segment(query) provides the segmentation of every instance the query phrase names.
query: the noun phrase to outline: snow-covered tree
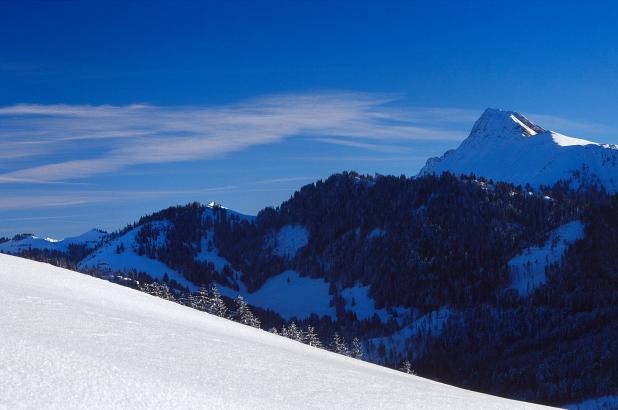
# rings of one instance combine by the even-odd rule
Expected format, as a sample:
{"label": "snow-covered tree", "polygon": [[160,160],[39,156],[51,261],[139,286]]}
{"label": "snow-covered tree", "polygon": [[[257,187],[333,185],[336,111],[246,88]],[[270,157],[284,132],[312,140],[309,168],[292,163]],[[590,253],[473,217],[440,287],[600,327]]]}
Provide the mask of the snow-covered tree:
{"label": "snow-covered tree", "polygon": [[408,360],[404,360],[401,365],[399,370],[405,373],[414,375],[416,374],[412,368],[411,362]]}
{"label": "snow-covered tree", "polygon": [[253,327],[260,328],[260,322],[258,318],[251,312],[249,306],[241,295],[238,295],[235,301],[236,305],[236,310],[234,318],[240,323]]}
{"label": "snow-covered tree", "polygon": [[357,359],[362,360],[364,356],[364,352],[363,352],[360,340],[356,337],[355,336],[352,342],[352,349],[350,353],[352,357],[356,358]]}
{"label": "snow-covered tree", "polygon": [[344,339],[337,333],[335,333],[332,340],[331,345],[331,351],[335,352],[336,353],[348,356],[350,355],[347,345]]}
{"label": "snow-covered tree", "polygon": [[210,303],[207,310],[209,314],[210,313],[223,318],[228,318],[228,311],[227,307],[222,299],[216,286],[213,285],[210,292]]}
{"label": "snow-covered tree", "polygon": [[159,285],[159,297],[163,298],[163,299],[176,302],[177,300],[174,293],[170,289],[166,284],[163,284]]}
{"label": "snow-covered tree", "polygon": [[197,293],[197,294],[193,295],[192,300],[191,298],[192,307],[204,311],[209,311],[209,307],[211,306],[211,298],[208,289],[205,287],[201,287]]}
{"label": "snow-covered tree", "polygon": [[319,348],[323,348],[323,346],[319,338],[315,332],[315,328],[314,327],[309,325],[306,332],[304,337],[305,343],[311,346]]}
{"label": "snow-covered tree", "polygon": [[293,340],[295,340],[299,342],[303,342],[304,340],[304,335],[302,331],[295,323],[296,322],[291,322],[287,329],[287,337]]}
{"label": "snow-covered tree", "polygon": [[149,284],[147,283],[139,285],[139,289],[142,291],[161,298],[167,300],[178,302],[178,301],[174,293],[170,290],[166,284],[161,284],[154,282]]}
{"label": "snow-covered tree", "polygon": [[178,298],[178,302],[183,305],[193,308],[197,308],[195,306],[195,295],[194,295],[190,293],[184,293]]}

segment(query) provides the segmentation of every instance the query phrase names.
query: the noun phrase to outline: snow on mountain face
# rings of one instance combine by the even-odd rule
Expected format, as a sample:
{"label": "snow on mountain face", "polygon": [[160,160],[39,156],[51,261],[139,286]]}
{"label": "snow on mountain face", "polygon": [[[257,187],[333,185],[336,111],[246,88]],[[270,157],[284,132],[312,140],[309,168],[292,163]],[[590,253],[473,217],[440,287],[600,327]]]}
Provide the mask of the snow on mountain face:
{"label": "snow on mountain face", "polygon": [[336,320],[335,306],[331,306],[331,297],[329,293],[329,284],[322,279],[302,277],[295,271],[288,270],[267,280],[262,287],[253,293],[243,292],[242,296],[251,304],[266,309],[272,309],[287,320],[294,318],[304,319],[313,314],[320,316],[328,316]]}
{"label": "snow on mountain face", "polygon": [[618,192],[618,147],[566,136],[553,131],[548,131],[535,124],[519,113],[488,108],[475,123],[470,134],[457,149],[448,151],[442,157],[429,159],[418,175],[437,174],[447,171],[457,174],[468,174],[472,173],[499,181],[505,181],[523,185],[529,183],[533,186],[553,184],[561,179],[566,180],[574,178],[575,186],[582,183],[597,182],[611,192]]}
{"label": "snow on mountain face", "polygon": [[584,226],[581,221],[577,220],[561,226],[552,231],[547,241],[541,246],[534,246],[526,248],[518,255],[509,261],[508,265],[511,271],[511,287],[517,290],[518,293],[523,296],[529,295],[533,290],[544,283],[546,279],[545,272],[546,268],[551,264],[559,262],[569,246],[574,242],[584,236]]}
{"label": "snow on mountain face", "polygon": [[58,240],[50,238],[42,238],[32,235],[19,235],[12,239],[6,242],[0,243],[0,252],[11,253],[17,254],[21,252],[35,249],[40,250],[46,250],[63,252],[67,252],[70,245],[85,245],[87,249],[92,249],[98,245],[108,234],[95,228],[79,236],[66,238],[62,240]]}
{"label": "snow on mountain face", "polygon": [[520,409],[544,408],[532,404],[505,399],[456,388],[315,348],[256,329],[213,316],[121,286],[53,266],[6,255],[0,255],[0,300],[4,301],[0,314],[0,382],[0,408],[250,408],[315,408]]}
{"label": "snow on mountain face", "polygon": [[[128,231],[123,235],[105,244],[97,249],[80,262],[78,266],[80,270],[97,269],[107,272],[122,272],[127,273],[132,271],[145,272],[149,274],[152,278],[162,280],[165,275],[193,291],[197,291],[198,287],[189,281],[180,273],[170,268],[162,262],[144,255],[139,255],[137,251],[136,242],[136,237],[142,227],[138,227]],[[168,227],[169,221],[156,221],[150,223],[150,229],[159,229],[160,231],[157,241],[162,245],[165,241],[165,237],[164,229]],[[122,246],[124,250],[118,253],[118,246]]]}
{"label": "snow on mountain face", "polygon": [[275,239],[275,247],[273,250],[273,254],[288,258],[294,257],[301,248],[307,245],[309,238],[309,234],[306,228],[300,225],[285,225],[277,233]]}

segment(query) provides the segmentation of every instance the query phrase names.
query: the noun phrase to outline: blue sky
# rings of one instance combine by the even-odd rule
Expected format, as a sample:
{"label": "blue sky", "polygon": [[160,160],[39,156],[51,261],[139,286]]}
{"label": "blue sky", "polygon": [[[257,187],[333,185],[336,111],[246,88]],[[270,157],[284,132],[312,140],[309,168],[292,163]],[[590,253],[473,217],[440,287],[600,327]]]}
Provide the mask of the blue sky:
{"label": "blue sky", "polygon": [[242,212],[254,213],[266,205],[277,205],[302,185],[345,169],[368,173],[415,175],[427,159],[457,146],[486,106],[520,111],[547,128],[599,141],[618,143],[618,27],[618,2],[520,1],[335,2],[319,1],[108,2],[0,1],[0,231],[0,235],[30,232],[58,237],[77,234],[93,227],[115,230],[145,214],[177,203],[217,201]]}

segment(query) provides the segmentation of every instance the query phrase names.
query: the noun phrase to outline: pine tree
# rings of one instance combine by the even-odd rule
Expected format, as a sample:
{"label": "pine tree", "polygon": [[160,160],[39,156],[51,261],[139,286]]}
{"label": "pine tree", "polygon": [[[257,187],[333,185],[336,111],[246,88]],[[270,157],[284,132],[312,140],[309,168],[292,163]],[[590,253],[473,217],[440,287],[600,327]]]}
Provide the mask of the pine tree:
{"label": "pine tree", "polygon": [[228,309],[220,295],[216,286],[214,284],[211,289],[210,296],[210,303],[207,309],[208,313],[224,318],[228,318]]}
{"label": "pine tree", "polygon": [[235,301],[236,303],[236,310],[234,318],[238,322],[250,326],[260,328],[260,322],[258,318],[254,316],[249,307],[249,306],[241,295],[238,295]]}
{"label": "pine tree", "polygon": [[298,326],[294,323],[296,322],[291,322],[288,328],[287,329],[287,337],[293,340],[295,340],[299,342],[303,342],[304,340],[304,336],[302,330],[298,328]]}
{"label": "pine tree", "polygon": [[335,352],[336,353],[344,355],[349,356],[349,351],[345,341],[339,334],[335,332],[331,344],[331,351]]}
{"label": "pine tree", "polygon": [[255,328],[260,329],[261,329],[261,323],[260,319],[256,316],[254,314],[250,325]]}
{"label": "pine tree", "polygon": [[197,293],[197,294],[193,296],[191,301],[194,308],[204,311],[209,311],[209,307],[211,306],[211,298],[208,289],[205,287],[201,287]]}
{"label": "pine tree", "polygon": [[314,327],[309,325],[306,332],[304,337],[305,343],[311,346],[319,348],[323,348],[323,346],[319,338],[315,332],[315,328]]}
{"label": "pine tree", "polygon": [[409,374],[414,375],[416,374],[412,368],[411,363],[409,360],[404,360],[401,365],[399,370],[403,372]]}
{"label": "pine tree", "polygon": [[184,293],[178,298],[178,302],[181,304],[195,309],[196,308],[195,297],[193,294],[189,293]]}
{"label": "pine tree", "polygon": [[361,344],[360,340],[356,337],[353,338],[352,345],[351,356],[357,359],[362,360],[364,355],[361,345]]}
{"label": "pine tree", "polygon": [[152,295],[166,300],[173,301],[177,302],[178,301],[174,293],[170,290],[166,284],[161,284],[154,282],[150,284],[145,284],[144,287],[140,286],[140,289]]}

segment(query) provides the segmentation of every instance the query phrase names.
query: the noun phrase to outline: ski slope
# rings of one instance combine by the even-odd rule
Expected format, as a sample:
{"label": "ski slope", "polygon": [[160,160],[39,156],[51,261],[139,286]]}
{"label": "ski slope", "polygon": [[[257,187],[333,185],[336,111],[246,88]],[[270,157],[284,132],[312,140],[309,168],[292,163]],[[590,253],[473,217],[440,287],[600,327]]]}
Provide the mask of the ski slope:
{"label": "ski slope", "polygon": [[266,332],[248,327],[89,276],[9,255],[0,255],[0,324],[0,408],[250,408],[254,409],[299,408],[530,409],[542,407],[472,392],[431,381],[310,347]]}

